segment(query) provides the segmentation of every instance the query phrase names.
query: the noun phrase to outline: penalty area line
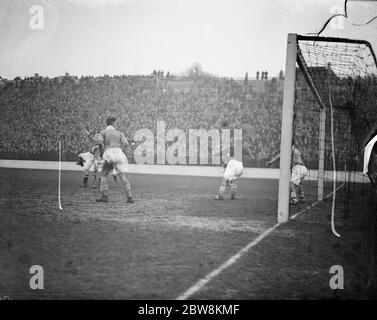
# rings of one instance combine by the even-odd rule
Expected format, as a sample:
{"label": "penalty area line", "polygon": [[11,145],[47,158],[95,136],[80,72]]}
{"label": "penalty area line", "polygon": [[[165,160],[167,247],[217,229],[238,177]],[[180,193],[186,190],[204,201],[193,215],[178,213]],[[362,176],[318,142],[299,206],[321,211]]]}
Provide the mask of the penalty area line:
{"label": "penalty area line", "polygon": [[178,296],[175,300],[185,300],[187,299],[200,290],[209,282],[223,271],[232,265],[238,260],[253,247],[256,245],[266,237],[278,227],[282,223],[277,223],[272,227],[266,230],[251,242],[244,247],[237,253],[230,258],[222,264],[216,269],[207,275],[192,286],[186,291]]}
{"label": "penalty area line", "polygon": [[[203,288],[212,280],[221,273],[232,265],[250,250],[270,234],[281,225],[286,222],[281,223],[276,223],[274,226],[267,229],[261,234],[256,238],[231,257],[217,268],[198,281],[187,290],[178,296],[175,300],[186,300],[188,299]],[[293,215],[288,221],[295,219],[299,215],[305,212],[327,198],[331,197],[334,192],[332,192],[322,200],[316,202]],[[335,193],[345,185],[344,183],[335,190]]]}

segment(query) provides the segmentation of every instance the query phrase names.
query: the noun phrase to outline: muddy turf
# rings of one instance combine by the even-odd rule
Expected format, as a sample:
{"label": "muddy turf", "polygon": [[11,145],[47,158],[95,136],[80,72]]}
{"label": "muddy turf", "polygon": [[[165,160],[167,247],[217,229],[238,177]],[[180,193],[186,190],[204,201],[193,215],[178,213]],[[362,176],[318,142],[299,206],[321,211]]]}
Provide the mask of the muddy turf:
{"label": "muddy turf", "polygon": [[[44,170],[0,169],[0,297],[6,296],[15,299],[174,299],[276,223],[278,180],[240,179],[237,200],[231,200],[228,193],[224,201],[214,201],[221,178],[130,174],[129,178],[133,189],[135,204],[127,204],[120,185],[110,180],[110,203],[95,203],[99,189],[79,188],[82,176],[80,172],[62,172],[62,212],[58,207],[58,172]],[[310,212],[305,212],[294,220],[280,226],[227,269],[190,297],[194,299],[361,299],[370,297],[370,287],[372,240],[372,228],[365,194],[350,201],[349,210],[353,218],[352,223],[337,222],[337,231],[343,235],[339,239],[332,235],[327,215],[323,222],[312,217]],[[30,275],[29,268],[33,265],[41,265],[44,270],[44,290],[31,290],[29,286]],[[332,275],[328,272],[332,265],[341,265],[344,270],[344,290],[334,290],[328,285]],[[293,208],[298,212],[307,206],[308,202]]]}

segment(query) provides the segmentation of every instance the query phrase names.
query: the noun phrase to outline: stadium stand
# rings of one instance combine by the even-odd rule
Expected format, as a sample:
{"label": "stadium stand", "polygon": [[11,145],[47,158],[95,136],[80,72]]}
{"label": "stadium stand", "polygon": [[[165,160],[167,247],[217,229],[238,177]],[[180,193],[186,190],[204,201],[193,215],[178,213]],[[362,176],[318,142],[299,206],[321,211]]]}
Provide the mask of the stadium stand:
{"label": "stadium stand", "polygon": [[[9,82],[1,89],[0,102],[0,130],[1,135],[0,146],[0,158],[5,159],[40,160],[57,160],[57,145],[59,137],[63,137],[63,161],[75,161],[77,154],[87,150],[90,143],[90,137],[98,129],[103,128],[104,121],[109,114],[118,117],[118,126],[131,140],[138,129],[147,128],[156,133],[156,122],[161,119],[166,122],[166,129],[177,128],[184,130],[200,128],[208,129],[215,128],[221,129],[225,120],[229,129],[242,128],[244,143],[250,147],[249,152],[243,152],[243,160],[246,167],[263,167],[267,159],[278,152],[280,145],[281,110],[282,98],[281,86],[276,78],[266,81],[260,81],[266,90],[255,89],[253,84],[256,80],[247,83],[226,78],[203,76],[190,78],[186,77],[126,76],[74,77],[67,75],[53,79],[43,78],[39,76],[22,80],[19,78]],[[303,144],[310,144],[313,134],[302,138]],[[130,151],[128,157],[131,163],[135,161]],[[307,88],[302,88],[303,94]]]}

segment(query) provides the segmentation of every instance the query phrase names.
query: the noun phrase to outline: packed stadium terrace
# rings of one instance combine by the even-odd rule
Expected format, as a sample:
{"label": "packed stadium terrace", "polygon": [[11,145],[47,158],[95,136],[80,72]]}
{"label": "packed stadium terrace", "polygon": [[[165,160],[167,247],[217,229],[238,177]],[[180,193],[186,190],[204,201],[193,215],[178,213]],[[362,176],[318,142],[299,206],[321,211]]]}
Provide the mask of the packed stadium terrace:
{"label": "packed stadium terrace", "polygon": [[[118,117],[117,125],[131,140],[138,129],[148,128],[156,134],[156,124],[160,119],[165,121],[167,130],[171,128],[178,128],[188,132],[188,129],[234,128],[243,129],[243,144],[248,147],[243,149],[243,161],[245,166],[263,167],[267,159],[279,152],[281,119],[282,93],[278,87],[276,78],[264,81],[263,90],[255,90],[252,81],[236,81],[232,79],[201,76],[190,78],[177,77],[163,78],[152,76],[123,76],[83,77],[79,79],[67,75],[53,80],[38,78],[9,83],[0,89],[0,135],[0,158],[7,159],[54,160],[58,158],[58,141],[60,137],[63,142],[63,160],[75,161],[78,153],[88,151],[91,144],[90,132],[104,128],[105,119],[110,115]],[[318,134],[313,134],[313,128],[302,128],[304,145],[317,145]],[[128,150],[129,162],[134,162],[132,151]],[[305,126],[313,126],[310,120]],[[317,156],[309,154],[312,159]]]}

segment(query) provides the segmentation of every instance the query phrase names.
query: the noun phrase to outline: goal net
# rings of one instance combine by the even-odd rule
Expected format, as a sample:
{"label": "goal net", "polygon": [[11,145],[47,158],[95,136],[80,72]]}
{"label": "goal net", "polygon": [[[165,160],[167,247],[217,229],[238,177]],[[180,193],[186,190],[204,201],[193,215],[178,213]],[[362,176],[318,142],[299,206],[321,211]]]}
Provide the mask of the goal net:
{"label": "goal net", "polygon": [[[363,210],[360,205],[362,197],[369,192],[371,185],[367,176],[363,174],[363,148],[377,132],[377,61],[371,45],[367,41],[321,37],[309,37],[290,34],[288,40],[286,75],[285,79],[282,123],[279,198],[278,221],[286,221],[290,218],[298,218],[304,221],[331,224],[334,232],[337,224],[342,226],[355,224],[358,219],[357,214],[358,210]],[[292,194],[291,179],[296,158],[292,156],[291,147],[292,142],[297,148],[308,171],[300,184],[293,184],[299,202],[295,205],[289,204]]]}

